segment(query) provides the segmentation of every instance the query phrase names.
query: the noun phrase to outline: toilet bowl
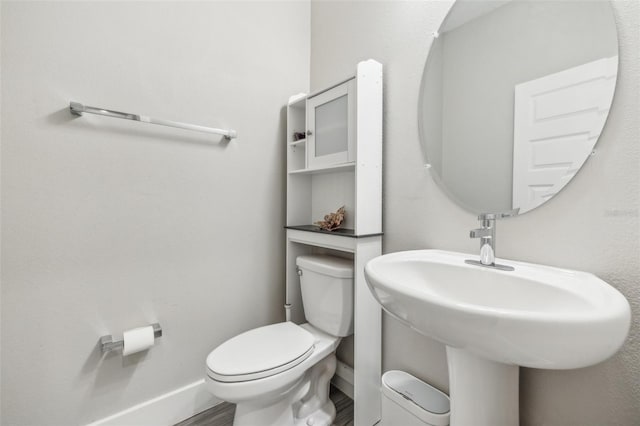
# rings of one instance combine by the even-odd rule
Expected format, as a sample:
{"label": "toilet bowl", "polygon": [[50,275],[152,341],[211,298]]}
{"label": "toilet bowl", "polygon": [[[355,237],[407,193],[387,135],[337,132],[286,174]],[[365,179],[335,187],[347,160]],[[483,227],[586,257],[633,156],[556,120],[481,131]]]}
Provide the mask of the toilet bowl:
{"label": "toilet bowl", "polygon": [[206,359],[207,371],[206,384],[209,391],[218,398],[236,404],[234,426],[276,425],[280,426],[299,425],[330,426],[335,416],[335,408],[329,397],[329,384],[336,368],[335,351],[342,338],[353,332],[353,283],[352,261],[345,259],[323,255],[299,256],[297,261],[302,289],[303,304],[306,318],[309,322],[301,325],[288,322],[274,324],[247,331],[225,342],[212,351]]}

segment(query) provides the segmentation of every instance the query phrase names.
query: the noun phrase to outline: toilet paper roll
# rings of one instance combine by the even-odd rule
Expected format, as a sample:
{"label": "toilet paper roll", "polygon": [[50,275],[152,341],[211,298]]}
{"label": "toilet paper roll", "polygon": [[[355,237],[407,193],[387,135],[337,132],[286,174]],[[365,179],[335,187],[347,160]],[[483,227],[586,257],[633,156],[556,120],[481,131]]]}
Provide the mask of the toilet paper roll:
{"label": "toilet paper roll", "polygon": [[125,356],[145,350],[153,346],[154,344],[154,333],[153,326],[141,327],[125,331],[123,334],[124,347],[123,348],[123,356]]}

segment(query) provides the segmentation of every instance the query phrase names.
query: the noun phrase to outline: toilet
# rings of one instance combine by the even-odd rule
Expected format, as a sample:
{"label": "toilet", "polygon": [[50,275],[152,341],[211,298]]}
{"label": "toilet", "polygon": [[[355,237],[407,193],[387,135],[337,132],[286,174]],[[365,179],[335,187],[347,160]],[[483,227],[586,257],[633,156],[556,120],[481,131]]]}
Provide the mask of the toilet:
{"label": "toilet", "polygon": [[336,368],[335,351],[342,338],[353,333],[353,261],[326,255],[304,255],[295,259],[299,274],[304,311],[307,323],[300,325],[290,322],[278,323],[250,330],[228,340],[213,350],[208,356],[206,362],[206,386],[216,398],[237,404],[233,426],[277,425],[282,426],[330,426],[336,415],[335,407],[329,397],[329,385]]}

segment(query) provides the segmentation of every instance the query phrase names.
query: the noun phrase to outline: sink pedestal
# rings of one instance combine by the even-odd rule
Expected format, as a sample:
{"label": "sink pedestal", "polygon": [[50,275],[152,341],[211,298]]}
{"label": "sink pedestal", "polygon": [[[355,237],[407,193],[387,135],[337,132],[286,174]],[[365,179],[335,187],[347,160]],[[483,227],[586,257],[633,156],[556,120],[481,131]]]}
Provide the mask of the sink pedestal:
{"label": "sink pedestal", "polygon": [[467,254],[434,250],[417,250],[387,254],[371,260],[365,267],[365,278],[375,298],[387,312],[423,334],[447,345],[451,404],[450,426],[519,426],[519,367],[562,369],[583,368],[603,361],[613,355],[624,343],[630,327],[631,315],[630,305],[620,292],[592,274],[520,262],[499,260],[503,264],[514,268],[510,271],[479,267],[465,263],[471,257]]}
{"label": "sink pedestal", "polygon": [[464,350],[446,346],[449,373],[451,408],[450,426],[519,426],[519,366],[499,363],[482,358]]}

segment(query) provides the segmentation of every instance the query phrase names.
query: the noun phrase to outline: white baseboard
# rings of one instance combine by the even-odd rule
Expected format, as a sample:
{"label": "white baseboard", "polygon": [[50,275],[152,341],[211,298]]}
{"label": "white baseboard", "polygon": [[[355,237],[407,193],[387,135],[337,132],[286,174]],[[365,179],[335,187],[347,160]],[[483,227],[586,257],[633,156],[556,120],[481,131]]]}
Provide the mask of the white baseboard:
{"label": "white baseboard", "polygon": [[[123,425],[138,426],[171,426],[210,408],[222,402],[208,392],[203,379],[195,382],[134,406],[127,409],[91,423],[86,426],[119,426]],[[336,372],[331,382],[348,397],[353,398],[353,369],[339,360]]]}
{"label": "white baseboard", "polygon": [[354,398],[354,369],[341,361],[337,361],[337,365],[336,372],[331,381],[334,386],[352,399]]}
{"label": "white baseboard", "polygon": [[208,409],[222,402],[208,392],[203,379],[198,381],[164,394],[92,423],[86,426],[119,426],[123,425],[140,426],[170,426]]}

